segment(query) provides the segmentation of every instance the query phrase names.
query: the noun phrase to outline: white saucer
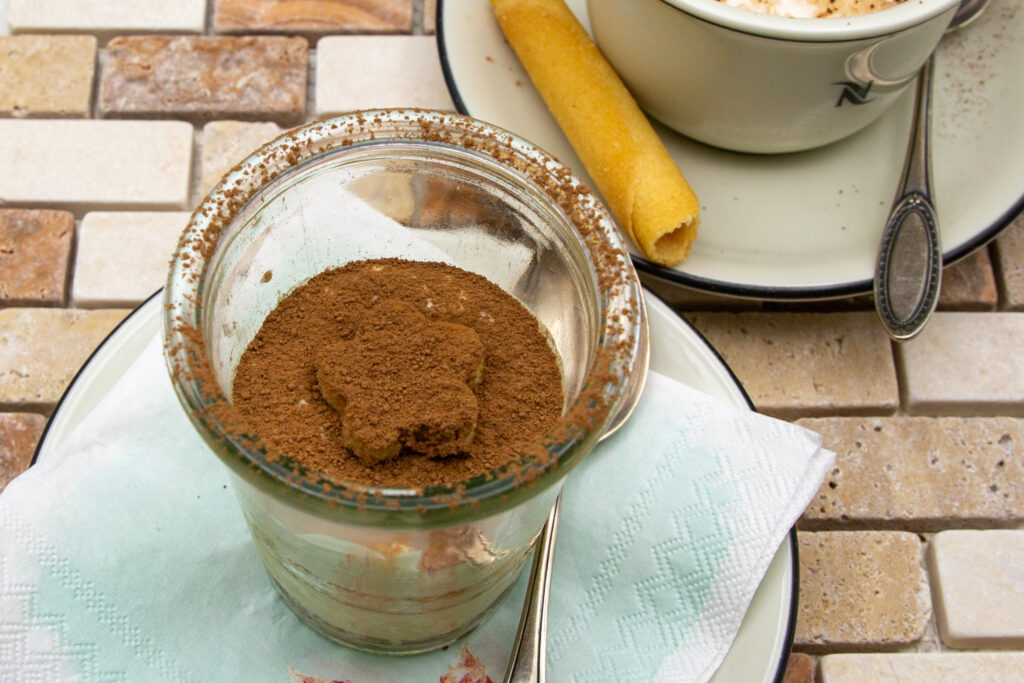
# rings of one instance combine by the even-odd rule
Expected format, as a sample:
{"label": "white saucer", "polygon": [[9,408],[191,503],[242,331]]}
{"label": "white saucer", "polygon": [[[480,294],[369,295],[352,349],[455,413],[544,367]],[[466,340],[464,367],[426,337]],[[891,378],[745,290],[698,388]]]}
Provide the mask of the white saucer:
{"label": "white saucer", "polygon": [[[713,681],[767,682],[781,679],[792,643],[796,614],[798,568],[795,531],[791,531],[778,550],[755,595],[735,641]],[[63,441],[128,370],[160,328],[161,295],[158,291],[117,327],[97,349],[79,372],[59,402],[36,451],[36,459],[45,457]],[[750,401],[735,377],[713,349],[693,328],[649,292],[647,297],[652,343],[651,368],[739,407],[750,407]]]}
{"label": "white saucer", "polygon": [[[877,244],[898,183],[908,140],[913,97],[910,90],[877,122],[850,138],[817,150],[789,155],[744,155],[711,148],[658,126],[658,131],[702,201],[702,230],[687,261],[674,268],[664,268],[635,257],[638,268],[676,283],[713,292],[767,299],[815,299],[870,292]],[[1024,206],[1024,11],[1018,11],[1018,0],[993,0],[985,14],[964,30],[945,37],[937,52],[932,113],[933,174],[945,263],[952,263],[994,237]],[[587,179],[585,171],[499,30],[488,0],[439,0],[437,23],[439,53],[453,101],[461,112],[500,125],[546,149]],[[587,27],[586,0],[568,0],[568,4]]]}

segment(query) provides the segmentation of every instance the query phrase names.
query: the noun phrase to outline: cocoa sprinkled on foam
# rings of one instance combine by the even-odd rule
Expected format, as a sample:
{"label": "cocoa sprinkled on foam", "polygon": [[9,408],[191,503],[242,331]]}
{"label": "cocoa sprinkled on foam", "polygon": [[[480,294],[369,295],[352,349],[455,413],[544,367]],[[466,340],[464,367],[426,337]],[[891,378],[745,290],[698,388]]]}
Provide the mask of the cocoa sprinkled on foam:
{"label": "cocoa sprinkled on foam", "polygon": [[[603,322],[588,382],[556,427],[514,462],[470,481],[453,482],[447,486],[404,490],[402,507],[424,513],[437,506],[457,507],[478,502],[466,499],[465,492],[485,481],[503,480],[513,487],[528,485],[559,464],[581,439],[597,440],[597,431],[609,415],[614,387],[625,383],[636,338],[641,303],[635,277],[625,251],[609,242],[602,223],[610,219],[589,189],[554,161],[538,163],[534,148],[465,116],[409,109],[366,112],[312,124],[282,134],[232,170],[196,210],[177,247],[175,267],[170,271],[168,292],[175,292],[175,278],[198,288],[224,230],[259,190],[304,159],[334,149],[375,138],[382,125],[403,128],[394,137],[453,145],[486,155],[520,174],[561,210],[586,246],[605,305],[622,306],[621,314],[608,316]],[[394,507],[395,499],[370,486],[317,477],[260,439],[221,391],[201,331],[194,326],[188,307],[193,307],[196,320],[202,320],[203,301],[185,298],[168,312],[165,351],[177,391],[187,409],[210,430],[224,457],[239,459],[233,448],[250,454],[246,461],[254,474],[268,474],[330,505],[346,502],[375,510]],[[500,487],[495,492],[503,498],[509,488]],[[188,386],[197,390],[188,397]]]}

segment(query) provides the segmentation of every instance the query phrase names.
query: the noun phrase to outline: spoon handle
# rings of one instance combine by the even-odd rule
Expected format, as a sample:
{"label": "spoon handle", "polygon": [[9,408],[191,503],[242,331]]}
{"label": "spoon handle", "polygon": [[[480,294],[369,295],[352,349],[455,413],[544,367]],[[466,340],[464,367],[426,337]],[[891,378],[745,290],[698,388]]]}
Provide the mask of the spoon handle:
{"label": "spoon handle", "polygon": [[503,683],[545,683],[546,623],[547,602],[550,591],[551,574],[559,514],[563,492],[560,490],[537,543],[522,614]]}
{"label": "spoon handle", "polygon": [[[558,494],[548,518],[538,537],[526,595],[512,651],[503,683],[544,683],[545,678],[547,609],[560,508],[564,492],[564,488]],[[636,361],[631,374],[629,385],[616,411],[612,416],[599,439],[603,441],[617,431],[627,420],[636,406],[645,385],[650,361],[650,334],[647,309],[645,301],[641,295],[638,328]]]}
{"label": "spoon handle", "polygon": [[928,59],[919,76],[912,130],[900,188],[881,238],[874,279],[875,308],[884,328],[894,340],[905,341],[919,333],[936,307],[941,279],[942,254],[938,230],[937,213],[931,198],[931,168],[929,150],[929,120],[933,59]]}

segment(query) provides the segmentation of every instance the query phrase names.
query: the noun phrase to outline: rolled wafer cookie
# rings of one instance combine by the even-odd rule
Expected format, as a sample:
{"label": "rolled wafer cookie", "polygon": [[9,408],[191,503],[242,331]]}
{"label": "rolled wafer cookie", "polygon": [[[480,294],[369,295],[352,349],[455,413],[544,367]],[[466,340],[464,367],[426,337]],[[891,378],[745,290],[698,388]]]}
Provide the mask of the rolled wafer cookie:
{"label": "rolled wafer cookie", "polygon": [[491,0],[499,26],[613,213],[647,258],[661,264],[673,265],[682,261],[688,254],[699,224],[699,205],[693,190],[627,89],[562,0]]}

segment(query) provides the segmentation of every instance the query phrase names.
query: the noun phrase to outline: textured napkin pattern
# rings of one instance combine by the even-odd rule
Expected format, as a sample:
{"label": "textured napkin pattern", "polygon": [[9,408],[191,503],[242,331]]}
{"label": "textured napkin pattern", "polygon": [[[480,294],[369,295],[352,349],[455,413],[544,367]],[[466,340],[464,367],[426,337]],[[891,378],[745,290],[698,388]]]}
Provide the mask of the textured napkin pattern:
{"label": "textured napkin pattern", "polygon": [[[68,440],[0,493],[0,680],[167,681],[426,681],[501,680],[522,602],[526,574],[494,615],[458,646],[413,658],[386,658],[354,652],[321,639],[290,613],[267,580],[219,461],[205,447],[176,403],[156,340]],[[791,425],[734,409],[654,373],[631,421],[573,472],[566,489],[556,560],[549,630],[549,678],[556,681],[643,680],[697,681],[707,679],[722,661],[769,561],[833,462],[814,435]]]}
{"label": "textured napkin pattern", "polygon": [[555,580],[570,583],[571,590],[553,590],[552,612],[559,620],[549,636],[549,657],[566,680],[707,680],[719,666],[741,622],[751,598],[781,541],[817,490],[835,456],[818,448],[818,436],[784,422],[735,410],[661,375],[651,372],[641,405],[626,426],[572,476],[566,487],[567,502],[580,498],[588,502],[567,505],[564,524],[573,531],[559,536]]}

